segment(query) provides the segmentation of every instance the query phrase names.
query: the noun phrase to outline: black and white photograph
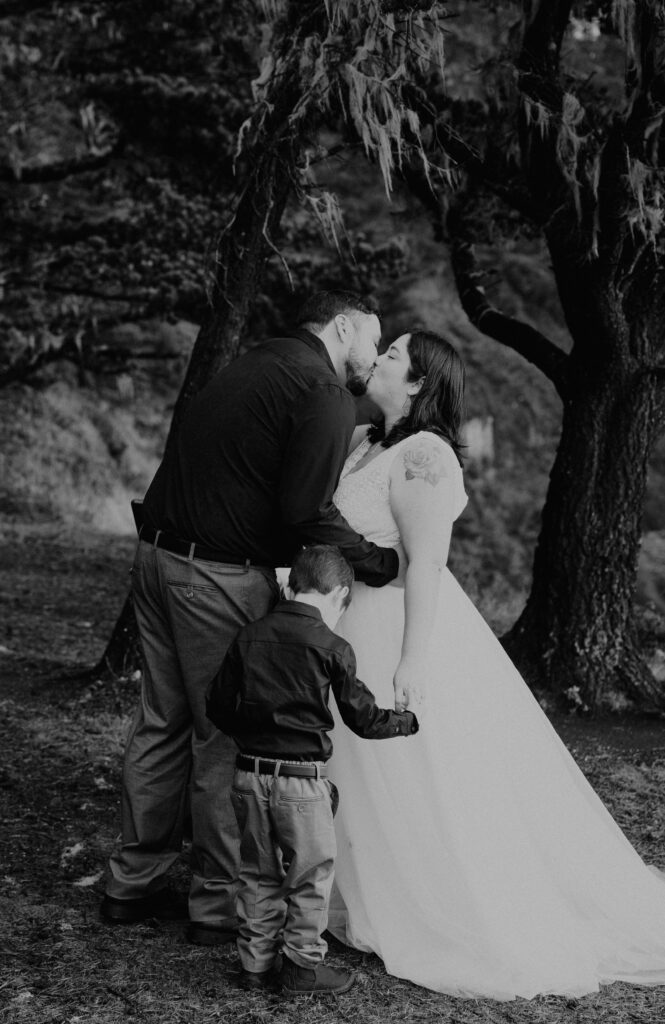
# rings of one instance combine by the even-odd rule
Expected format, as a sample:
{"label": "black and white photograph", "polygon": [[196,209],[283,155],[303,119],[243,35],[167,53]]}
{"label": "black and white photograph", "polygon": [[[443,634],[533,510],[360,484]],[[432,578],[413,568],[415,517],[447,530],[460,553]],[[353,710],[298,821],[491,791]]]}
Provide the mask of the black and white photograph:
{"label": "black and white photograph", "polygon": [[665,2],[644,0],[0,0],[0,1024],[656,1024],[665,1019]]}

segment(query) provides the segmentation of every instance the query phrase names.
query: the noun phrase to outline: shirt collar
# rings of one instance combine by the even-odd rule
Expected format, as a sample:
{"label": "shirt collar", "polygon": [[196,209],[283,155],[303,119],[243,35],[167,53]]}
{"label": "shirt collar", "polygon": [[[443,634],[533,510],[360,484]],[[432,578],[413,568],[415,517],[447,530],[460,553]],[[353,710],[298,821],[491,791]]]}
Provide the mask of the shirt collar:
{"label": "shirt collar", "polygon": [[317,607],[301,601],[285,600],[281,600],[274,609],[274,612],[285,612],[292,614],[300,615],[317,619],[322,621],[321,611]]}
{"label": "shirt collar", "polygon": [[294,337],[303,342],[311,349],[321,356],[332,372],[336,375],[335,368],[328,352],[322,340],[316,335],[310,331],[304,328],[297,328],[290,332],[290,337]]}

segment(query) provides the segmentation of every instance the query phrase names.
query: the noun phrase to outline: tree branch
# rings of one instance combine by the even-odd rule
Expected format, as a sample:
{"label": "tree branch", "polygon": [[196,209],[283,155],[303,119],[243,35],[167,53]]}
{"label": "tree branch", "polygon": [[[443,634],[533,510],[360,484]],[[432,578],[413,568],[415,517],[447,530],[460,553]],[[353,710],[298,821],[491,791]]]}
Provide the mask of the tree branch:
{"label": "tree branch", "polygon": [[115,346],[105,345],[96,347],[91,354],[96,358],[104,358],[127,361],[143,360],[166,361],[181,360],[185,353],[181,352],[164,352],[156,349],[134,350],[126,346]]}
{"label": "tree branch", "polygon": [[432,128],[432,142],[455,163],[457,167],[475,181],[480,181],[509,207],[515,210],[534,223],[541,224],[546,220],[545,210],[538,205],[526,189],[507,184],[505,179],[501,180],[493,174],[476,149],[460,136],[446,119],[448,115],[444,102],[436,102],[421,89],[414,89],[408,99],[412,108],[418,115],[422,129]]}
{"label": "tree branch", "polygon": [[521,70],[534,73],[552,81],[558,78],[560,54],[563,37],[569,23],[574,0],[523,0],[525,26],[518,66]]}
{"label": "tree branch", "polygon": [[509,207],[515,210],[534,223],[541,224],[545,221],[545,212],[537,204],[527,190],[508,185],[503,181],[496,178],[490,173],[486,163],[475,150],[471,147],[456,133],[452,127],[438,119],[434,127],[434,140],[449,157],[474,180],[482,183]]}
{"label": "tree branch", "polygon": [[119,138],[112,148],[101,154],[90,154],[83,156],[55,162],[49,164],[18,168],[0,166],[0,182],[7,182],[15,184],[31,184],[62,180],[73,175],[96,170],[105,166],[120,153],[124,145],[124,139]]}
{"label": "tree branch", "polygon": [[49,292],[80,296],[87,298],[98,299],[105,302],[115,302],[131,304],[147,304],[155,297],[155,293],[131,294],[124,293],[110,294],[92,288],[66,284],[61,285],[49,282],[42,283],[26,281],[22,284],[25,288],[34,287]]}
{"label": "tree branch", "polygon": [[73,223],[68,220],[49,222],[7,217],[4,224],[5,242],[9,246],[8,255],[9,259],[15,266],[38,245],[43,246],[46,241],[59,249],[88,239],[95,236],[104,236],[113,229],[128,231],[127,219],[112,213],[100,215],[97,220],[89,220]]}
{"label": "tree branch", "polygon": [[45,8],[53,7],[55,0],[3,0],[0,3],[0,19],[2,19],[16,15],[22,15]]}
{"label": "tree branch", "polygon": [[435,235],[440,240],[447,235],[453,270],[461,303],[471,323],[489,337],[516,351],[537,367],[550,379],[561,398],[565,399],[568,356],[556,345],[530,325],[510,317],[491,306],[487,299],[482,285],[483,273],[478,265],[472,243],[466,232],[460,203],[451,207],[446,218],[444,203],[431,189],[422,169],[412,166],[403,168],[403,177],[412,192],[425,206],[433,218]]}
{"label": "tree branch", "polygon": [[51,348],[11,364],[5,369],[0,372],[0,389],[9,386],[10,384],[26,380],[44,366],[58,361],[68,361],[81,368],[81,355],[76,346],[69,342],[57,348]]}
{"label": "tree branch", "polygon": [[634,37],[629,52],[633,58],[627,63],[626,88],[630,104],[630,111],[625,123],[625,138],[633,155],[653,165],[658,166],[660,136],[665,115],[665,12],[661,6],[647,3],[642,0],[636,7],[634,20],[630,29]]}
{"label": "tree branch", "polygon": [[[183,358],[184,352],[164,352],[150,349],[134,351],[130,347],[105,345],[83,353],[70,341],[66,341],[62,346],[45,350],[26,359],[18,360],[0,372],[0,389],[15,383],[27,380],[45,366],[58,362],[69,362],[81,369],[103,372],[105,363],[124,364],[140,360],[144,361],[151,360],[159,362],[177,361]],[[112,373],[118,374],[117,364]]]}
{"label": "tree branch", "polygon": [[[524,16],[524,31],[521,48],[516,63],[518,90],[523,100],[518,122],[522,162],[532,196],[548,213],[548,217],[568,201],[571,195],[571,182],[567,179],[557,155],[556,147],[563,113],[565,92],[560,75],[560,59],[562,40],[570,18],[573,0],[523,0]],[[531,101],[547,111],[545,125],[530,117],[528,105]]]}
{"label": "tree branch", "polygon": [[517,352],[542,371],[552,383],[562,400],[566,399],[568,355],[536,329],[503,313],[491,305],[486,296],[483,285],[484,274],[477,261],[472,242],[466,233],[462,217],[458,208],[452,207],[447,219],[451,261],[460,300],[463,308],[472,324],[485,335]]}

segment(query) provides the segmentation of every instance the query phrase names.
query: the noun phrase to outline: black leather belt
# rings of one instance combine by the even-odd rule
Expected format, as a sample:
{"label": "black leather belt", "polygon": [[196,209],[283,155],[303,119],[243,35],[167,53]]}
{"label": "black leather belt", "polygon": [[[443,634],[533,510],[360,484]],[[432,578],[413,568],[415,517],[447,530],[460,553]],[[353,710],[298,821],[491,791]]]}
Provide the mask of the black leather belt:
{"label": "black leather belt", "polygon": [[156,531],[145,523],[141,528],[139,534],[140,539],[159,548],[187,557],[233,565],[244,565],[248,570],[251,564],[249,559],[242,560],[225,555],[215,549],[209,548],[203,545],[186,542],[165,531]]}
{"label": "black leather belt", "polygon": [[238,768],[260,774],[312,778],[327,778],[327,766],[310,763],[287,763],[273,759],[255,758],[249,755],[237,754],[235,763]]}

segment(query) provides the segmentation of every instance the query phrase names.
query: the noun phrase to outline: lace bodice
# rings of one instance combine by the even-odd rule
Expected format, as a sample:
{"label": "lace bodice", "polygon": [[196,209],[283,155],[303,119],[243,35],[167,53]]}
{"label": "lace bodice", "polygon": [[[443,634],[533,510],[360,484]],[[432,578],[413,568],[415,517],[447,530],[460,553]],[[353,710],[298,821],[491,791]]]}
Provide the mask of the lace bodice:
{"label": "lace bodice", "polygon": [[388,449],[384,449],[379,456],[356,471],[356,465],[370,449],[369,439],[364,440],[347,458],[338,487],[334,496],[334,502],[352,527],[369,540],[383,547],[398,547],[400,540],[399,530],[391,511],[389,491],[390,470],[394,460],[403,448],[416,437],[435,438],[446,454],[446,459],[450,466],[450,479],[455,489],[454,518],[458,516],[466,505],[467,497],[464,491],[461,468],[451,448],[443,440],[427,431],[404,439]]}

